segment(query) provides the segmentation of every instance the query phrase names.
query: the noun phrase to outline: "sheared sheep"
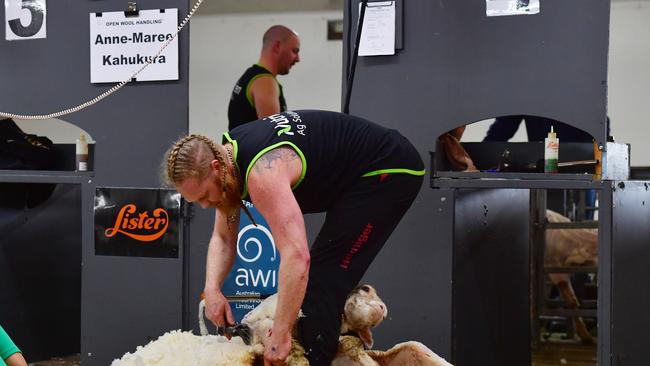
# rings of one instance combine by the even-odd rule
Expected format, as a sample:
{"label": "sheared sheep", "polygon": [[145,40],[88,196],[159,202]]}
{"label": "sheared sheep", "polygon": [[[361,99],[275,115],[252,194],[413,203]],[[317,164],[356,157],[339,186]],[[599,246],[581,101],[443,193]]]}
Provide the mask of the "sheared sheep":
{"label": "sheared sheep", "polygon": [[[581,229],[546,229],[545,266],[558,267],[583,266],[589,265],[596,266],[598,262],[597,248],[598,244],[598,234],[596,229]],[[565,301],[568,308],[575,309],[579,307],[579,302],[571,285],[570,275],[566,273],[550,273],[548,275],[552,283],[558,287],[561,296]],[[584,343],[593,343],[593,338],[581,317],[576,317],[575,321],[577,334]],[[567,223],[571,220],[554,211],[546,210],[546,220],[551,223]]]}
{"label": "sheared sheep", "polygon": [[[453,366],[421,343],[412,341],[398,344],[387,351],[370,350],[366,351],[364,347],[371,348],[373,343],[371,328],[380,324],[387,317],[387,307],[377,294],[375,289],[369,285],[362,285],[353,290],[347,299],[345,304],[341,330],[342,335],[339,339],[339,345],[336,357],[332,362],[332,366],[396,366],[404,365],[417,366]],[[346,335],[351,332],[359,336]]]}

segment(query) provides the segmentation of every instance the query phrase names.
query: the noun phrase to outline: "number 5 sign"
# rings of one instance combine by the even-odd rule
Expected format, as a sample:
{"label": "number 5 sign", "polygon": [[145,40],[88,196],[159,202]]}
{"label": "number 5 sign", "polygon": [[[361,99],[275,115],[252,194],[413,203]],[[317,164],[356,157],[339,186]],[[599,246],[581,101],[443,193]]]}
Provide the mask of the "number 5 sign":
{"label": "number 5 sign", "polygon": [[6,30],[6,40],[18,40],[29,39],[46,38],[46,0],[5,0]]}

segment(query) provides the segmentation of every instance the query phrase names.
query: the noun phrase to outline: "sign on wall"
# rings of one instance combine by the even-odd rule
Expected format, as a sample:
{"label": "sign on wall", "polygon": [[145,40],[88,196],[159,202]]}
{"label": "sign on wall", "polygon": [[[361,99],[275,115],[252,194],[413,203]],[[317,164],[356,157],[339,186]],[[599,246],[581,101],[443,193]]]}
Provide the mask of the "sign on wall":
{"label": "sign on wall", "polygon": [[380,2],[369,2],[366,9],[363,24],[359,48],[359,56],[390,55],[395,55],[395,40],[396,24],[395,13],[396,6],[395,1],[382,1]]}
{"label": "sign on wall", "polygon": [[486,0],[486,13],[487,17],[496,16],[525,15],[539,14],[540,6],[539,0]]}
{"label": "sign on wall", "polygon": [[[244,201],[254,219],[257,226],[252,223],[246,214],[242,211],[240,217],[240,224],[237,245],[237,255],[233,267],[222,288],[222,293],[226,296],[240,297],[255,296],[262,298],[266,297],[277,292],[278,272],[280,259],[280,255],[276,247],[270,230],[267,223],[250,202]],[[230,301],[231,309],[236,321],[240,322],[243,316],[259,304],[262,300],[254,300],[240,301]]]}
{"label": "sign on wall", "polygon": [[102,187],[96,189],[94,211],[95,255],[141,257],[179,258],[180,196],[175,190],[157,189],[115,188]]}
{"label": "sign on wall", "polygon": [[5,0],[5,30],[6,40],[20,40],[46,38],[46,0]]}
{"label": "sign on wall", "polygon": [[127,15],[124,11],[97,13],[90,13],[90,45],[91,83],[120,82],[126,79],[150,61],[152,63],[136,77],[136,81],[173,80],[178,80],[179,76],[178,55],[178,42],[175,38],[159,56],[155,56],[158,51],[168,40],[172,39],[177,27],[178,15],[178,9],[156,9],[152,10],[140,10],[137,15]]}

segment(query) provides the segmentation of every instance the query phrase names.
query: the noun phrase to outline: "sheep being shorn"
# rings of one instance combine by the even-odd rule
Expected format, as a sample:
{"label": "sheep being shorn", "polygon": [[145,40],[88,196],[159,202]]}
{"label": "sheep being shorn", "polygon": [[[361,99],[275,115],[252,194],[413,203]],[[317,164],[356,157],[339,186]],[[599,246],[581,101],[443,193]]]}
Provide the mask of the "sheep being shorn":
{"label": "sheep being shorn", "polygon": [[[387,307],[377,294],[376,290],[371,285],[362,285],[353,290],[346,301],[342,318],[341,336],[339,340],[339,345],[336,357],[332,362],[332,366],[397,366],[405,365],[416,366],[453,366],[424,345],[418,342],[413,341],[401,343],[386,351],[370,350],[365,350],[365,347],[370,348],[373,343],[371,328],[380,324],[387,317]],[[359,336],[346,335],[350,333],[355,333]]]}
{"label": "sheep being shorn", "polygon": [[[223,336],[208,335],[203,316],[203,302],[199,307],[199,325],[203,335],[199,336],[190,332],[172,331],[167,333],[143,347],[138,347],[134,353],[126,353],[121,359],[113,361],[112,366],[251,366],[260,362],[263,356],[263,343],[272,327],[278,297],[273,294],[245,316],[242,323],[250,327],[252,334],[251,345],[246,345],[240,337],[234,337],[229,341]],[[342,333],[352,332],[360,336],[341,335],[337,356],[331,365],[336,366],[372,366],[379,365],[396,366],[401,365],[424,366],[451,366],[425,346],[417,342],[408,342],[399,344],[387,351],[366,351],[364,346],[372,346],[372,334],[370,329],[383,321],[387,314],[387,308],[372,286],[364,285],[355,289],[347,299],[342,317]],[[294,340],[291,354],[287,360],[288,366],[309,366],[308,362],[304,355],[304,349]]]}
{"label": "sheep being shorn", "polygon": [[[264,349],[263,343],[272,327],[278,296],[274,295],[266,299],[259,305],[245,316],[241,322],[251,328],[252,340],[250,345],[245,344],[240,337],[233,337],[230,341],[225,337],[221,336],[209,335],[203,318],[204,303],[203,299],[199,305],[199,326],[202,336],[195,335],[190,332],[172,331],[167,333],[143,347],[139,346],[134,353],[126,353],[121,359],[113,361],[112,366],[241,366],[254,365],[256,360],[262,360]],[[288,366],[308,366],[308,362],[304,355],[304,349],[294,340],[292,347],[292,351],[287,360]]]}
{"label": "sheep being shorn", "polygon": [[349,294],[344,306],[344,312],[342,316],[341,334],[345,334],[349,332],[356,332],[367,348],[372,348],[373,344],[371,329],[381,323],[387,317],[387,307],[377,294],[376,290],[371,286],[366,284],[357,287]]}
{"label": "sheep being shorn", "polygon": [[[251,344],[256,344],[262,346],[262,355],[264,341],[268,338],[273,325],[273,319],[277,305],[277,294],[274,294],[263,301],[256,307],[244,316],[241,323],[248,326],[251,330],[252,336],[252,340]],[[305,352],[303,348],[296,340],[294,329],[291,351],[286,361],[287,365],[292,366],[308,366],[309,364],[305,356]],[[302,316],[301,311],[298,316]]]}

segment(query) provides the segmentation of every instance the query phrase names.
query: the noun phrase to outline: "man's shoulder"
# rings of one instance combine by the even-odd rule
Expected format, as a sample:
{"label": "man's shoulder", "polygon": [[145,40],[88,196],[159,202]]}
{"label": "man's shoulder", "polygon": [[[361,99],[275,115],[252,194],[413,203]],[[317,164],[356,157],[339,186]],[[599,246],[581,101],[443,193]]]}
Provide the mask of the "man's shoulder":
{"label": "man's shoulder", "polygon": [[262,74],[268,74],[272,76],[273,76],[271,72],[269,70],[262,66],[258,64],[254,64],[248,68],[245,73]]}
{"label": "man's shoulder", "polygon": [[272,80],[276,80],[272,73],[271,74],[268,70],[256,64],[243,71],[245,72],[242,75],[239,79],[237,83],[243,86],[248,84],[258,79],[263,78],[269,78]]}

